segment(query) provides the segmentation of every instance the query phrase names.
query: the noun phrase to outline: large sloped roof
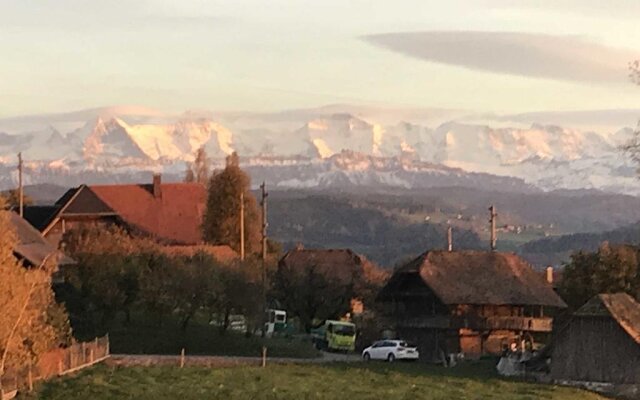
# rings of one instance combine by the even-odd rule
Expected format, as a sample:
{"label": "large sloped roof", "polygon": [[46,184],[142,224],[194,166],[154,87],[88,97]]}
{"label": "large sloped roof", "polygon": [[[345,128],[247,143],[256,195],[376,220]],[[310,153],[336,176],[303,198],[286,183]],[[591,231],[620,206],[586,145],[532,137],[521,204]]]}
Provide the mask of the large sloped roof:
{"label": "large sloped roof", "polygon": [[291,268],[314,267],[318,272],[327,273],[336,278],[348,280],[354,272],[359,270],[362,266],[363,260],[359,255],[348,249],[295,249],[286,253],[279,263],[286,265]]}
{"label": "large sloped roof", "polygon": [[35,266],[39,266],[45,261],[52,258],[60,265],[74,264],[75,261],[62,253],[51,243],[44,238],[39,231],[16,213],[7,211],[0,211],[6,215],[8,222],[13,229],[17,239],[17,243],[14,249],[14,253],[25,259],[31,264]]}
{"label": "large sloped roof", "polygon": [[193,245],[202,243],[201,227],[206,198],[206,190],[203,185],[195,183],[164,183],[160,185],[161,196],[154,196],[152,184],[93,185],[89,186],[84,185],[70,190],[56,202],[56,206],[59,207],[56,217],[67,215],[108,216],[117,217],[133,229],[149,235],[162,242],[170,244]]}
{"label": "large sloped roof", "polygon": [[40,231],[44,230],[51,222],[56,216],[60,208],[58,205],[47,205],[43,206],[39,205],[30,205],[24,207],[24,218],[33,226]]}
{"label": "large sloped roof", "polygon": [[380,295],[381,299],[391,295],[402,295],[403,282],[409,278],[415,281],[419,277],[425,287],[429,288],[444,304],[525,305],[538,305],[565,308],[566,304],[553,290],[550,284],[524,260],[512,253],[481,251],[429,251],[421,255],[396,271]]}
{"label": "large sloped roof", "polygon": [[114,185],[90,186],[89,190],[93,193],[122,219],[128,224],[163,241],[180,244],[197,244],[202,242],[201,227],[206,198],[206,191],[203,185],[195,183],[170,183],[161,185],[161,196],[155,197],[153,193],[153,185]]}
{"label": "large sloped roof", "polygon": [[617,322],[636,342],[640,344],[640,303],[636,302],[631,296],[625,293],[617,293],[613,294],[599,294],[590,299],[588,302],[575,312],[575,316],[613,317]]}

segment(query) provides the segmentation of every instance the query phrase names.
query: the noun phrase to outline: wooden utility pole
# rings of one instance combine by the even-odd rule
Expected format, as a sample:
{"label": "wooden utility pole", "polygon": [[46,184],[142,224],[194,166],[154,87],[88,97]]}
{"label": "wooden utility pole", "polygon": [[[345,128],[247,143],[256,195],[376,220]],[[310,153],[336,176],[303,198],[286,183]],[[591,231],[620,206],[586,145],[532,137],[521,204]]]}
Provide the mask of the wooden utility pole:
{"label": "wooden utility pole", "polygon": [[268,194],[266,190],[266,182],[263,181],[262,185],[260,186],[261,190],[261,195],[262,217],[262,257],[263,265],[266,264],[267,252],[267,225],[268,227],[267,218],[267,200]]}
{"label": "wooden utility pole", "polygon": [[240,257],[241,261],[244,261],[245,257],[245,236],[244,229],[245,231],[244,222],[244,194],[242,191],[240,194]]}
{"label": "wooden utility pole", "polygon": [[490,248],[491,246],[491,251],[496,251],[497,236],[496,231],[496,227],[497,211],[495,206],[491,205],[489,209],[490,213],[490,217],[491,241]]}
{"label": "wooden utility pole", "polygon": [[[268,194],[266,190],[266,183],[264,180],[261,186],[260,185],[261,191],[262,223],[262,236],[261,240],[262,248],[262,285],[263,309],[262,328],[261,332],[263,337],[265,336],[265,330],[267,306],[267,273],[266,269],[267,263],[267,229],[268,225],[267,218],[267,200]],[[263,358],[266,353],[266,348],[263,348]]]}
{"label": "wooden utility pole", "polygon": [[20,217],[23,217],[24,204],[23,185],[23,164],[21,152],[19,153],[18,154],[18,166],[19,194],[18,192],[19,200],[19,213]]}

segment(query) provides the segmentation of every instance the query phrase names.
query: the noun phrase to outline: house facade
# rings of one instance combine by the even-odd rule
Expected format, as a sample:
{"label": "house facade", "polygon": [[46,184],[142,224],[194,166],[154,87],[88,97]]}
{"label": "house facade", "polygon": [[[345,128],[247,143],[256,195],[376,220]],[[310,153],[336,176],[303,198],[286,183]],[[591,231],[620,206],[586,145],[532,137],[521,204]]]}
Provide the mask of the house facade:
{"label": "house facade", "polygon": [[550,284],[526,262],[514,254],[489,251],[428,251],[396,270],[376,299],[381,303],[388,322],[400,337],[416,344],[419,348],[421,357],[428,360],[437,360],[448,354],[461,353],[471,357],[499,353],[508,345],[525,341],[534,342],[542,336],[550,335],[553,324],[552,312],[567,306],[555,292]]}

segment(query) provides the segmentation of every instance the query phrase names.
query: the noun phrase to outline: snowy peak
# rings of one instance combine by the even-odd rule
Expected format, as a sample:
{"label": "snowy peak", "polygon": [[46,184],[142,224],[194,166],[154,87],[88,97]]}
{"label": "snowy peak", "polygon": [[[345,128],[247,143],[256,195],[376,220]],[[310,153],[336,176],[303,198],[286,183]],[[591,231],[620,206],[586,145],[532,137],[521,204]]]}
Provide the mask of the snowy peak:
{"label": "snowy peak", "polygon": [[381,155],[385,131],[381,125],[373,124],[348,114],[334,114],[328,117],[314,119],[306,123],[298,132],[300,136],[306,138],[311,145],[308,152],[309,156],[316,156],[322,158],[327,158],[344,150],[351,150],[368,154]]}
{"label": "snowy peak", "polygon": [[381,110],[361,110],[335,107],[275,113],[230,113],[192,112],[173,116],[141,108],[115,107],[49,116],[0,120],[0,164],[15,163],[15,154],[21,150],[26,159],[59,169],[94,171],[174,171],[183,172],[185,162],[193,161],[195,151],[203,145],[212,161],[219,163],[233,151],[238,151],[247,165],[310,171],[303,178],[291,176],[291,184],[316,185],[333,181],[416,187],[420,186],[417,174],[440,175],[448,168],[447,176],[451,177],[458,173],[477,173],[516,178],[546,190],[592,188],[640,195],[640,187],[634,168],[619,150],[619,145],[631,137],[633,129],[624,128],[598,133],[566,127],[552,120],[542,125],[531,121],[510,126],[501,120],[458,118],[449,121],[412,119],[419,112],[385,113]]}
{"label": "snowy peak", "polygon": [[139,160],[146,163],[153,162],[191,161],[196,150],[203,145],[211,157],[223,157],[233,152],[232,141],[232,133],[221,125],[204,119],[198,120],[180,120],[173,124],[128,124],[124,120],[114,117],[104,120],[99,116],[93,124],[84,127],[81,131],[77,132],[81,137],[84,133],[89,132],[84,142],[83,152],[85,160],[96,165],[102,164],[117,165],[120,159],[129,163],[133,160]]}

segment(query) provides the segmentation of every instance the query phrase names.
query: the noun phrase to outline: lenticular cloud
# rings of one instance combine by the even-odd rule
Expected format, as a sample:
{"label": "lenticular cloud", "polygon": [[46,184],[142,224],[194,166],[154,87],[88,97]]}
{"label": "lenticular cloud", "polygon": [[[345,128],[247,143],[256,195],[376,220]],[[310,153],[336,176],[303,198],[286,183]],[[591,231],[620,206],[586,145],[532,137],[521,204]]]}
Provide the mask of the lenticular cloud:
{"label": "lenticular cloud", "polygon": [[627,68],[628,62],[638,57],[640,53],[625,49],[614,48],[590,41],[578,36],[565,36],[510,32],[442,31],[374,34],[362,38],[370,43],[412,57],[428,61],[458,66],[476,70],[531,77],[573,81],[602,82],[624,82],[627,78]]}

